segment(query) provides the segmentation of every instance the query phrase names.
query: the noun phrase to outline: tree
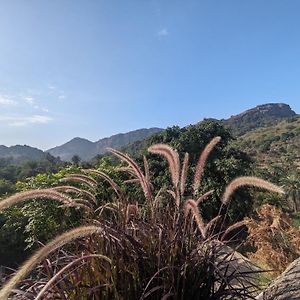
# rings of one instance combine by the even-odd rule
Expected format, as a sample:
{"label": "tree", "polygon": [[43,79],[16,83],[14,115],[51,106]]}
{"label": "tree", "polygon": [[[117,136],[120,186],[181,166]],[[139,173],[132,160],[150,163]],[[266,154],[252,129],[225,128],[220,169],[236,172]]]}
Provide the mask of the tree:
{"label": "tree", "polygon": [[[170,183],[170,174],[164,171],[167,169],[167,162],[160,157],[147,154],[146,150],[151,144],[165,143],[175,148],[179,153],[182,160],[186,151],[190,154],[190,165],[193,166],[188,174],[187,186],[192,188],[192,173],[201,153],[204,148],[214,137],[221,136],[221,141],[215,148],[207,160],[199,192],[201,194],[213,189],[215,192],[212,197],[211,201],[204,201],[202,208],[205,213],[204,217],[208,219],[217,214],[220,206],[219,199],[226,185],[236,177],[251,174],[251,161],[247,154],[231,146],[230,143],[233,139],[229,131],[222,126],[219,122],[212,120],[206,120],[200,123],[182,128],[176,126],[166,129],[160,134],[153,136],[146,140],[143,147],[135,157],[142,164],[142,158],[141,153],[148,156],[151,175],[154,186],[159,187],[164,186],[167,190]],[[243,190],[236,193],[227,214],[231,222],[241,219],[251,211],[252,207],[252,199],[247,191]],[[187,189],[187,193],[192,192]]]}
{"label": "tree", "polygon": [[4,179],[0,179],[0,198],[3,195],[9,194],[14,192],[15,190],[15,188],[14,184],[9,181]]}
{"label": "tree", "polygon": [[295,172],[294,174],[289,175],[282,179],[282,182],[284,186],[287,196],[287,201],[289,205],[290,208],[295,212],[299,211],[300,207],[300,180],[299,182],[300,174],[297,173],[299,172]]}
{"label": "tree", "polygon": [[72,163],[76,166],[78,166],[81,160],[81,159],[78,155],[74,155],[71,159]]}

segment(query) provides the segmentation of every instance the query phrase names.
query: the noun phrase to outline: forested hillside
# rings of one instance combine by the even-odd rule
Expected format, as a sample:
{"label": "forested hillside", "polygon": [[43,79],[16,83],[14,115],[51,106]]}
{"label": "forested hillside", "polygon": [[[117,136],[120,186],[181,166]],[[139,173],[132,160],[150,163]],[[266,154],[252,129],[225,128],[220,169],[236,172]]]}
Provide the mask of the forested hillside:
{"label": "forested hillside", "polygon": [[267,104],[259,105],[255,107],[245,111],[237,115],[231,117],[225,120],[221,120],[222,124],[229,129],[234,136],[239,136],[251,131],[257,128],[273,125],[283,120],[291,118],[297,114],[291,109],[289,105],[282,103],[269,103]]}
{"label": "forested hillside", "polygon": [[78,155],[81,160],[88,161],[97,155],[101,155],[107,151],[106,148],[109,147],[119,149],[137,141],[141,141],[156,133],[163,131],[159,128],[151,128],[149,129],[140,129],[125,133],[122,133],[114,135],[113,136],[101,139],[95,142],[92,142],[86,139],[79,138],[75,138],[68,142],[60,146],[47,150],[47,152],[54,156],[60,157],[63,161],[70,161],[74,155]]}
{"label": "forested hillside", "polygon": [[9,147],[3,146],[5,145],[0,145],[0,158],[3,158],[8,160],[12,163],[17,164],[21,163],[25,161],[41,160],[45,158],[47,156],[46,155],[42,150],[25,145],[18,145]]}
{"label": "forested hillside", "polygon": [[300,116],[295,116],[295,117],[282,121],[279,123],[264,127],[248,132],[237,139],[235,144],[257,160],[261,165],[265,165],[269,163],[276,163],[280,164],[289,163],[295,164],[300,167]]}

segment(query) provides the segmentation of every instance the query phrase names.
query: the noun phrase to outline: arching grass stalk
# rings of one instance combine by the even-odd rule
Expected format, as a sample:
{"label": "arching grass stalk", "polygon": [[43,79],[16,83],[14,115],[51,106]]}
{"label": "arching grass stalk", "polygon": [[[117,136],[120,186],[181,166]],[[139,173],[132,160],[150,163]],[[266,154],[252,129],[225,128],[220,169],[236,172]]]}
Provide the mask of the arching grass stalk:
{"label": "arching grass stalk", "polygon": [[99,233],[103,230],[97,226],[83,226],[69,231],[57,237],[46,245],[40,249],[23,264],[20,268],[6,283],[0,291],[0,300],[6,300],[14,287],[37,265],[51,253],[62,246],[71,242],[77,239],[93,235],[94,234]]}
{"label": "arching grass stalk", "polygon": [[77,264],[85,260],[88,260],[94,258],[102,259],[111,264],[111,259],[110,259],[106,256],[98,254],[92,254],[90,255],[86,255],[74,260],[64,267],[51,278],[47,283],[41,290],[36,297],[35,300],[40,300],[44,294],[56,281],[56,280],[68,270],[70,269]]}

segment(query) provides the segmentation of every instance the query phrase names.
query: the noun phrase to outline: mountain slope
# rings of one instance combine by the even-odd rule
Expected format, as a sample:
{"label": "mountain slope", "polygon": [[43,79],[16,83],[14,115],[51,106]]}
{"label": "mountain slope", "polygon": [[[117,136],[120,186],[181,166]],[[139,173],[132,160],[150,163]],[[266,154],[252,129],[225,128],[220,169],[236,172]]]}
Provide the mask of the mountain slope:
{"label": "mountain slope", "polygon": [[276,124],[256,129],[245,134],[238,138],[236,142],[235,142],[238,147],[247,152],[252,156],[256,157],[261,164],[267,164],[271,162],[279,163],[285,162],[290,164],[294,163],[300,167],[300,116],[298,115],[290,119],[282,121]]}
{"label": "mountain slope", "polygon": [[92,159],[96,155],[105,153],[107,147],[119,149],[137,141],[143,140],[148,137],[154,134],[158,133],[163,130],[159,128],[151,128],[149,129],[140,129],[126,133],[118,134],[114,135],[110,137],[101,139],[96,142],[92,142],[88,140],[80,138],[75,138],[68,142],[60,146],[47,150],[51,155],[55,156],[59,156],[62,160],[69,161],[74,155],[78,155],[83,160],[88,160]]}
{"label": "mountain slope", "polygon": [[289,105],[282,103],[267,103],[269,104],[260,105],[234,116],[230,117],[229,119],[221,120],[225,127],[229,128],[232,134],[236,136],[239,136],[257,128],[276,124],[281,121],[296,116],[296,113],[291,109]]}
{"label": "mountain slope", "polygon": [[89,140],[77,137],[60,146],[55,147],[46,151],[50,153],[50,154],[54,156],[59,157],[63,160],[68,161],[76,154],[77,155],[82,159],[88,161],[89,157],[93,157],[95,152],[95,144]]}
{"label": "mountain slope", "polygon": [[[122,134],[117,134],[110,137],[101,139],[95,142],[92,142],[86,139],[77,137],[62,145],[48,150],[49,153],[54,156],[59,156],[62,160],[69,161],[75,155],[79,155],[82,160],[89,160],[98,154],[102,154],[105,153],[107,147],[119,149],[130,145],[135,144],[131,149],[139,148],[142,141],[154,134],[161,132],[163,130],[159,128],[151,128],[149,129],[141,129]],[[234,136],[241,136],[252,131],[254,131],[258,128],[263,128],[270,125],[274,126],[282,121],[295,117],[296,113],[291,109],[289,105],[282,103],[267,103],[269,104],[260,105],[237,115],[233,116],[228,119],[216,120],[229,129]],[[43,158],[45,154],[41,150],[27,146],[18,146],[20,145],[11,147],[0,146],[0,157],[13,157],[15,161],[34,160],[39,160]]]}
{"label": "mountain slope", "polygon": [[14,163],[18,163],[23,161],[34,160],[40,160],[46,157],[45,153],[42,150],[25,145],[19,145],[8,147],[1,145],[0,146],[0,158],[11,158]]}
{"label": "mountain slope", "polygon": [[[269,104],[260,105],[253,108],[245,111],[237,115],[232,116],[227,119],[218,120],[218,119],[207,118],[200,122],[199,123],[210,121],[216,122],[222,125],[230,131],[233,136],[237,137],[242,136],[247,133],[256,132],[255,130],[259,128],[263,130],[263,128],[267,126],[271,126],[271,128],[277,124],[285,120],[288,122],[294,118],[297,118],[297,114],[291,109],[289,105],[282,103],[267,103]],[[132,154],[137,151],[144,148],[148,141],[147,140],[135,143],[124,149]],[[243,144],[243,147],[247,148],[247,142],[242,143],[243,139],[242,137],[237,144]],[[167,135],[168,128],[164,131]],[[252,152],[249,148],[247,152]]]}

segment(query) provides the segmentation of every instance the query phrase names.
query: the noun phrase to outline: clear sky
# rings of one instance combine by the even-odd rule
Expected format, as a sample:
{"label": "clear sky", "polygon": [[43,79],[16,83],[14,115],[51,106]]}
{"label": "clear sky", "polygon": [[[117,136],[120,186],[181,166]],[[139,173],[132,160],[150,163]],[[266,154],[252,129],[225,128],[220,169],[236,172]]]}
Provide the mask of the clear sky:
{"label": "clear sky", "polygon": [[300,114],[300,0],[181,0],[102,0],[0,0],[0,145],[27,144],[45,149],[61,144],[76,136],[87,138],[93,141],[103,137],[140,128],[151,127],[183,126],[200,121],[205,117],[226,118],[256,105],[271,102],[286,102]]}

